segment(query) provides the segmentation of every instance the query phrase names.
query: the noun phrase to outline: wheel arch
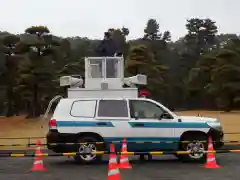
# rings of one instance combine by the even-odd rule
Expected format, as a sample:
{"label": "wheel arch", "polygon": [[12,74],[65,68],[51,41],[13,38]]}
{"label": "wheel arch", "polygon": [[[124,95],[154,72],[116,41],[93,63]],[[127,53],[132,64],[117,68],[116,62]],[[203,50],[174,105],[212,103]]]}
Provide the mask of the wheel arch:
{"label": "wheel arch", "polygon": [[183,132],[181,136],[180,137],[180,145],[182,140],[183,141],[186,137],[193,136],[200,136],[198,135],[202,136],[201,135],[206,137],[207,139],[208,134],[206,132],[199,130],[190,130]]}
{"label": "wheel arch", "polygon": [[96,138],[98,141],[99,142],[104,142],[104,141],[103,137],[99,134],[94,132],[80,132],[82,133],[78,133],[76,139],[77,139],[85,136],[90,137],[88,136]]}

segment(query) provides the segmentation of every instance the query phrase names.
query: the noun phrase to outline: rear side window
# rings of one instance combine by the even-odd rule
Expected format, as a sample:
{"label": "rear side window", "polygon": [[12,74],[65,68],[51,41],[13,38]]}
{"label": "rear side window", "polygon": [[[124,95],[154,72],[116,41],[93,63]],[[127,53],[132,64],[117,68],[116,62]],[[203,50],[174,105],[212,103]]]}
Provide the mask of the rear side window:
{"label": "rear side window", "polygon": [[88,100],[84,101],[75,101],[72,106],[70,114],[75,117],[88,117],[93,118],[95,115],[96,101],[92,100]]}
{"label": "rear side window", "polygon": [[100,100],[99,103],[98,113],[98,117],[116,117],[123,118],[128,117],[128,112],[127,101],[125,100]]}

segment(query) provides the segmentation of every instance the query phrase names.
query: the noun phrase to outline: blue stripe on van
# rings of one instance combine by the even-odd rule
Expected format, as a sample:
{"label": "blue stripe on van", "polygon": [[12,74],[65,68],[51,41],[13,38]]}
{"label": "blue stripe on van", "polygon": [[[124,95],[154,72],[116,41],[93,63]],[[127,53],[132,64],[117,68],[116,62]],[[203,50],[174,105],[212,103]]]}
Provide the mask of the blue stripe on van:
{"label": "blue stripe on van", "polygon": [[[128,122],[130,126],[132,126],[134,128],[209,128],[208,124],[207,123],[203,123],[187,122]],[[144,126],[137,126],[135,125],[140,123],[140,124],[144,124]]]}
{"label": "blue stripe on van", "polygon": [[[129,125],[134,128],[210,128],[207,123],[186,122],[128,122]],[[60,127],[115,127],[111,121],[100,121],[96,122],[92,121],[57,121],[57,126]],[[134,126],[139,123],[144,124],[144,126]],[[96,123],[105,123],[100,125],[99,124]]]}
{"label": "blue stripe on van", "polygon": [[96,124],[99,122],[87,121],[57,121],[57,126],[60,127],[114,127],[114,126],[111,122],[105,121],[100,121],[100,123],[105,123],[100,125]]}

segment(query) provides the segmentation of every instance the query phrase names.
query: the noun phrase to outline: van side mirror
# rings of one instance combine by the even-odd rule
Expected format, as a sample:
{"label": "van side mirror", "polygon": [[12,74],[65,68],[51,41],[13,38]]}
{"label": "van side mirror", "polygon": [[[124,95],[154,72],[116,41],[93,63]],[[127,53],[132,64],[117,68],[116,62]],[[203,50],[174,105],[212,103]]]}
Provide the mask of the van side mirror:
{"label": "van side mirror", "polygon": [[173,118],[169,113],[165,112],[161,114],[159,118],[160,120],[163,119],[173,119]]}

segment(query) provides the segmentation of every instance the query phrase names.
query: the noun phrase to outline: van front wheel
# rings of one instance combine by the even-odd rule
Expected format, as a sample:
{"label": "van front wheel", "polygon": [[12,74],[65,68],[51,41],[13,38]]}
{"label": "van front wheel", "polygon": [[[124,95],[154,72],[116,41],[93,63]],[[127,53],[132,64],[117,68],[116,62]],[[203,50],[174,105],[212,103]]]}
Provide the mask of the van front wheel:
{"label": "van front wheel", "polygon": [[[87,136],[82,136],[84,137],[80,137],[78,140],[79,145],[77,145],[76,152],[81,153],[90,153],[100,151],[100,147],[95,143],[93,142],[98,142],[98,141],[95,137]],[[88,155],[83,155],[75,156],[74,158],[77,163],[83,164],[87,164],[99,161],[101,160],[101,156],[92,154],[86,154]]]}
{"label": "van front wheel", "polygon": [[190,154],[180,154],[176,156],[181,160],[185,162],[196,162],[196,161],[200,162],[204,162],[206,158],[206,155],[202,152],[207,150],[207,136],[206,136],[203,134],[189,134],[188,136],[184,137],[183,141],[187,141],[187,143],[183,142],[181,142],[180,147],[180,151],[186,151]]}

